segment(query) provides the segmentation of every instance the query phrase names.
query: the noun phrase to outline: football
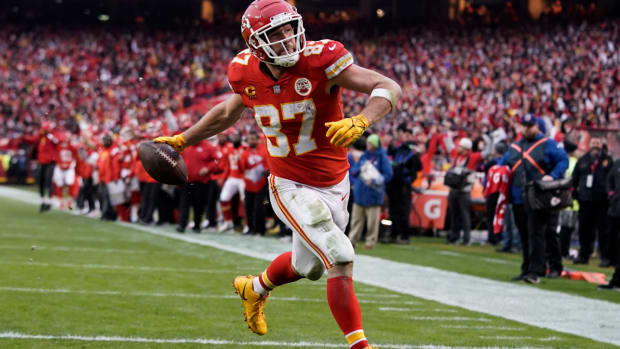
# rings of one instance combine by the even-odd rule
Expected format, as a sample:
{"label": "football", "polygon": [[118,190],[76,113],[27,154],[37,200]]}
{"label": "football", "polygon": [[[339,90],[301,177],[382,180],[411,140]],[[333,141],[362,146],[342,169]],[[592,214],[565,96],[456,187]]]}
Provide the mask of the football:
{"label": "football", "polygon": [[156,143],[152,141],[145,141],[139,144],[139,154],[140,160],[144,168],[149,175],[160,183],[176,185],[181,185],[187,183],[188,179],[187,167],[181,155],[169,145],[164,143]]}

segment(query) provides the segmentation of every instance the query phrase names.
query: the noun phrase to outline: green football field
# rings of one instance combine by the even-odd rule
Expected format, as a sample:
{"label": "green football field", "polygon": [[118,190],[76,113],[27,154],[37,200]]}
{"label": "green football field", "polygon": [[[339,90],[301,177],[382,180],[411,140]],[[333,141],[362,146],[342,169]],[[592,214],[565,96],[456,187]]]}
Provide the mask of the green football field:
{"label": "green football field", "polygon": [[[237,275],[260,273],[268,264],[268,256],[277,254],[283,243],[275,239],[246,237],[236,234],[184,234],[181,241],[171,227],[139,227],[101,221],[57,211],[40,214],[34,201],[15,200],[0,195],[0,348],[339,348],[346,348],[342,334],[332,317],[325,298],[325,277],[315,283],[304,280],[276,289],[269,300],[265,311],[269,327],[268,335],[258,337],[249,331],[243,320],[241,303],[231,287],[232,279]],[[501,317],[469,310],[472,306],[461,307],[414,296],[400,291],[357,282],[355,289],[361,304],[367,338],[380,348],[598,348],[618,348],[614,339],[598,341],[564,331],[553,330],[556,325],[534,326],[511,315],[511,309],[518,309],[518,302],[508,306]],[[490,246],[463,247],[447,246],[439,239],[422,238],[413,240],[411,245],[381,245],[374,251],[356,251],[361,254],[412,265],[430,267],[457,275],[478,276],[500,286],[518,271],[519,256],[495,253]],[[620,305],[620,292],[597,291],[594,285],[584,282],[561,279],[543,281],[539,286],[526,286],[594,302],[598,306],[615,308]],[[229,251],[243,248],[256,252],[257,259]],[[611,274],[611,270],[585,266],[579,269]],[[402,275],[391,275],[388,269],[382,277],[398,280]],[[193,243],[199,239],[219,248]],[[573,311],[572,304],[566,304],[566,313]],[[619,326],[620,316],[618,312],[617,322],[607,326]],[[426,280],[415,280],[423,285]]]}

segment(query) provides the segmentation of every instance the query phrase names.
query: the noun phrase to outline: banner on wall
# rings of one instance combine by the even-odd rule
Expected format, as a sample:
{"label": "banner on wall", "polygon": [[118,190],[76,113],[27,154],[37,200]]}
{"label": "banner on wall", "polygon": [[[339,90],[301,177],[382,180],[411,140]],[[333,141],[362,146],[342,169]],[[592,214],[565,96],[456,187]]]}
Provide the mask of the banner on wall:
{"label": "banner on wall", "polygon": [[413,227],[417,227],[425,229],[433,228],[438,229],[443,229],[447,210],[448,200],[448,191],[432,190],[427,190],[422,193],[414,193],[412,196],[412,209],[410,213],[410,225]]}

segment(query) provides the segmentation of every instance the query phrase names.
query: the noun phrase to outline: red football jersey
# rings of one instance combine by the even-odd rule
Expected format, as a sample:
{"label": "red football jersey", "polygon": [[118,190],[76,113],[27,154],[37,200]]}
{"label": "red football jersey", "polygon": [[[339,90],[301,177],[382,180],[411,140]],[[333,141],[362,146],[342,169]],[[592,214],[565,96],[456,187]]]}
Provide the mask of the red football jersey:
{"label": "red football jersey", "polygon": [[133,176],[134,160],[136,160],[137,148],[134,142],[130,141],[127,141],[120,144],[119,149],[119,162],[120,172],[121,178],[125,178]]}
{"label": "red football jersey", "polygon": [[57,147],[56,162],[58,167],[64,170],[68,169],[76,164],[74,162],[77,156],[75,148],[70,145],[68,141],[64,141],[59,143]]}
{"label": "red football jersey", "polygon": [[246,148],[243,146],[239,146],[239,148],[234,148],[233,146],[229,146],[222,149],[221,167],[224,173],[223,176],[224,179],[229,177],[238,178],[243,178],[243,175],[240,169],[240,163],[241,155]]}
{"label": "red football jersey", "polygon": [[253,192],[259,192],[267,183],[267,177],[264,175],[268,165],[266,164],[267,154],[266,148],[262,143],[256,148],[248,148],[242,153],[240,161],[240,167],[244,174],[244,179],[246,187],[246,191]]}
{"label": "red football jersey", "polygon": [[[218,168],[216,151],[218,150],[212,144],[205,140],[204,140],[196,144],[185,149],[185,151],[181,154],[186,164],[188,173],[188,182],[197,182],[206,183],[210,180],[212,173],[216,172],[217,166]],[[203,174],[200,173],[205,170]]]}
{"label": "red football jersey", "polygon": [[219,181],[223,183],[223,180],[225,180],[227,175],[228,175],[227,170],[227,162],[225,158],[224,159],[224,154],[228,154],[229,148],[233,148],[232,144],[228,142],[222,145],[218,144],[213,145],[215,146],[215,156],[217,165],[217,171],[211,174],[211,180]]}
{"label": "red football jersey", "polygon": [[498,200],[493,221],[494,231],[496,234],[501,232],[503,228],[504,219],[510,183],[510,177],[511,175],[509,167],[504,165],[494,165],[488,170],[487,181],[484,191],[484,196],[486,197],[494,193],[499,192]]}
{"label": "red football jersey", "polygon": [[287,68],[278,80],[274,80],[264,66],[261,70],[261,62],[247,50],[240,52],[231,62],[228,69],[228,78],[233,91],[242,96],[244,105],[253,109],[256,121],[266,137],[269,169],[274,175],[309,185],[323,187],[336,184],[342,180],[348,171],[347,148],[333,146],[325,135],[327,130],[325,123],[343,119],[341,92],[339,87],[335,86],[328,92],[327,87],[329,81],[353,64],[353,56],[338,42],[329,40],[307,41],[307,47],[293,67]]}

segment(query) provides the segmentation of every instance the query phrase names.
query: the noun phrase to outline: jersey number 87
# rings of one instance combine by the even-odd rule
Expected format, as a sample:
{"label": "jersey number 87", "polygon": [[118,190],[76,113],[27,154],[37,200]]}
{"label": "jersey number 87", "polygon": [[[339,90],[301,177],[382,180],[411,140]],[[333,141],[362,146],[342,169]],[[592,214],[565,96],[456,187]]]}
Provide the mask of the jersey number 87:
{"label": "jersey number 87", "polygon": [[[283,121],[289,120],[293,120],[297,114],[302,114],[302,120],[297,143],[293,144],[293,148],[296,155],[300,155],[315,150],[317,146],[315,141],[312,137],[312,133],[314,126],[316,108],[312,99],[305,100],[296,102],[282,103],[280,107]],[[289,142],[285,133],[281,132],[282,125],[280,121],[280,111],[273,104],[268,105],[254,106],[255,118],[258,124],[267,138],[275,138],[275,146],[272,141],[267,141],[267,148],[270,155],[274,157],[287,157],[291,149]],[[266,118],[266,124],[263,122]]]}

